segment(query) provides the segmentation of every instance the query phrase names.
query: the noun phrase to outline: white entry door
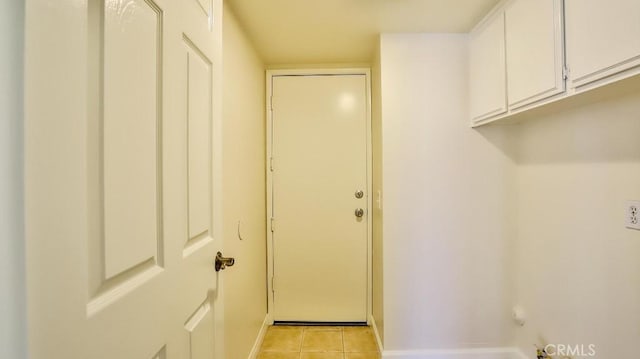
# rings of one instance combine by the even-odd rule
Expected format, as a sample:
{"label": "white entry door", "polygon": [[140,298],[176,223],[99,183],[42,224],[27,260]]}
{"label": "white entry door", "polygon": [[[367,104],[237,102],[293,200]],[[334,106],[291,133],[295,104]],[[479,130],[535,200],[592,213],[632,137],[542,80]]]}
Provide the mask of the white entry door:
{"label": "white entry door", "polygon": [[367,322],[367,192],[367,123],[368,115],[367,84],[366,75],[331,75],[327,76],[273,76],[272,81],[272,163],[273,269],[274,321],[335,322]]}
{"label": "white entry door", "polygon": [[220,0],[31,0],[26,3],[26,51],[25,60],[26,214],[29,350],[32,359],[223,359],[221,340],[222,328],[221,273],[214,270],[214,257],[221,248],[219,162],[220,92]]}

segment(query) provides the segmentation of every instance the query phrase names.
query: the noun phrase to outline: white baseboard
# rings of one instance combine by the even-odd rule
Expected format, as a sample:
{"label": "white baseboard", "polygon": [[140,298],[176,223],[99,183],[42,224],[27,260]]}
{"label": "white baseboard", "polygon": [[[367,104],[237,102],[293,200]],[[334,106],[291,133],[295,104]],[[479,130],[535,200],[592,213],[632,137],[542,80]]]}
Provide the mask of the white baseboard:
{"label": "white baseboard", "polygon": [[258,355],[268,328],[272,323],[271,319],[269,314],[267,314],[264,320],[261,328],[258,334],[251,351],[249,355],[248,359],[256,359]]}
{"label": "white baseboard", "polygon": [[371,313],[369,316],[369,322],[374,332],[375,336],[377,342],[378,350],[381,354],[383,351],[383,345],[381,337],[375,319]]}
{"label": "white baseboard", "polygon": [[489,348],[467,349],[445,350],[419,350],[397,351],[390,350],[388,351],[382,351],[382,358],[385,359],[527,359],[517,348],[507,348]]}

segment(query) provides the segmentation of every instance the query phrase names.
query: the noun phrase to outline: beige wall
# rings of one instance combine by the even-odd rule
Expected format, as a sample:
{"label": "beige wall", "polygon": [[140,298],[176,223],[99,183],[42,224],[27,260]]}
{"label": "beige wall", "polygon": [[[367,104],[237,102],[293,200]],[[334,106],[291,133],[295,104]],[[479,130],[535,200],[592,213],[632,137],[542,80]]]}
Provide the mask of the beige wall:
{"label": "beige wall", "polygon": [[510,131],[516,143],[517,179],[517,222],[518,234],[515,249],[515,270],[517,281],[515,301],[526,311],[528,323],[517,331],[517,341],[523,352],[532,357],[532,344],[542,342],[576,345],[596,344],[596,358],[637,358],[637,347],[640,334],[640,231],[624,229],[625,200],[640,200],[640,93],[586,106],[525,122]]}
{"label": "beige wall", "polygon": [[384,326],[383,295],[384,291],[383,280],[383,242],[382,231],[383,227],[382,198],[382,145],[381,82],[380,49],[377,45],[374,55],[371,71],[372,104],[371,105],[372,113],[371,124],[373,167],[372,191],[373,197],[373,208],[372,259],[373,280],[372,297],[373,306],[372,313],[377,329],[379,335],[384,343]]}
{"label": "beige wall", "polygon": [[[247,359],[267,313],[266,278],[265,149],[265,81],[263,64],[230,9],[225,6],[223,21],[223,127],[224,245],[225,255],[236,257],[236,265],[225,272],[225,359]],[[242,240],[238,237],[238,221],[240,225]]]}
{"label": "beige wall", "polygon": [[26,327],[24,249],[23,186],[23,112],[22,107],[23,101],[22,54],[23,50],[24,2],[17,0],[8,0],[0,3],[0,319],[0,358],[26,358]]}
{"label": "beige wall", "polygon": [[504,143],[502,128],[493,128],[477,131],[469,128],[467,102],[467,36],[440,34],[383,34],[381,40],[382,121],[382,161],[384,226],[383,230],[384,264],[384,350],[448,349],[482,347],[499,347],[509,345],[511,329],[509,321],[510,287],[508,252],[511,207],[509,198],[513,191],[513,161],[499,149]]}

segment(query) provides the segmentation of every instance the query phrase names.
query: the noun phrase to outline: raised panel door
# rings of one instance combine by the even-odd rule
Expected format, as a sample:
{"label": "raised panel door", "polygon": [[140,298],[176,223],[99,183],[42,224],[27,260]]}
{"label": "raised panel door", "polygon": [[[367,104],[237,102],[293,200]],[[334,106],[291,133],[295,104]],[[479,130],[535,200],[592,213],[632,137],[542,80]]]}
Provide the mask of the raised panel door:
{"label": "raised panel door", "polygon": [[31,358],[72,359],[128,358],[171,359],[176,358],[223,359],[221,340],[222,317],[221,278],[212,265],[216,251],[221,250],[219,162],[220,126],[220,84],[217,71],[220,67],[221,0],[91,0],[87,2],[33,0],[27,4],[26,73],[26,210],[28,281],[29,349]]}

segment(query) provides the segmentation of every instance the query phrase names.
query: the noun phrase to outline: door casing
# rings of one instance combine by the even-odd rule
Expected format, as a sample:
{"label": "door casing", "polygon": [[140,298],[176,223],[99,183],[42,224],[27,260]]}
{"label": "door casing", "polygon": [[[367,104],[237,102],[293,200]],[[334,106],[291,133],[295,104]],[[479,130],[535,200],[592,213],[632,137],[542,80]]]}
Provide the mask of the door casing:
{"label": "door casing", "polygon": [[273,289],[274,259],[273,233],[271,229],[273,214],[273,174],[271,165],[273,142],[272,91],[273,93],[272,78],[279,76],[307,76],[330,75],[364,75],[366,83],[367,114],[366,123],[366,147],[367,207],[367,280],[367,302],[366,306],[367,324],[371,325],[372,299],[372,192],[373,165],[372,156],[371,125],[371,72],[369,68],[327,68],[323,69],[288,69],[266,70],[266,105],[267,121],[266,142],[267,146],[266,157],[267,218],[267,279],[268,301],[268,323],[273,324],[274,293]]}

